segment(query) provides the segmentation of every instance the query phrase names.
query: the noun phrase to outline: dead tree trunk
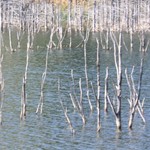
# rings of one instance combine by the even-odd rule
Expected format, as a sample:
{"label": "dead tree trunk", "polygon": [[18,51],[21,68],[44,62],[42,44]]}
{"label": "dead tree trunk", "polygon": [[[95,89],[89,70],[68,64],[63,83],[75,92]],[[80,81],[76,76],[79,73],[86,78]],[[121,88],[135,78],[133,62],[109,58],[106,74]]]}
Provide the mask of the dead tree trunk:
{"label": "dead tree trunk", "polygon": [[68,30],[70,38],[69,36],[70,39],[69,46],[70,49],[72,45],[72,36],[71,23],[71,10],[72,6],[71,8],[72,1],[70,0],[68,0]]}
{"label": "dead tree trunk", "polygon": [[98,39],[96,39],[97,45],[97,60],[96,64],[97,68],[97,96],[96,100],[97,110],[97,132],[99,132],[101,127],[100,118],[100,54],[99,43]]}
{"label": "dead tree trunk", "polygon": [[25,118],[26,116],[26,80],[24,76],[23,78],[22,88],[21,97],[21,107],[20,118],[21,120]]}
{"label": "dead tree trunk", "polygon": [[[122,54],[121,50],[122,42],[122,33],[120,32],[119,38],[118,53],[118,64],[117,61],[115,61],[116,63],[117,79],[117,84],[116,88],[117,92],[117,104],[116,119],[116,124],[118,129],[121,129],[121,93],[122,77],[122,62],[121,64]],[[116,53],[114,57],[117,57]]]}
{"label": "dead tree trunk", "polygon": [[41,87],[40,96],[39,103],[36,110],[36,115],[40,110],[40,114],[42,114],[43,110],[44,98],[44,86],[47,72],[48,59],[49,49],[47,49],[46,57],[45,66],[45,70],[42,75]]}
{"label": "dead tree trunk", "polygon": [[11,27],[9,25],[8,29],[9,33],[9,41],[10,51],[13,52],[14,51],[12,47],[12,40],[11,31]]}
{"label": "dead tree trunk", "polygon": [[63,109],[66,120],[70,128],[72,134],[76,133],[75,132],[75,129],[74,129],[71,121],[69,117],[67,112],[67,108],[64,108],[62,100],[60,98],[60,101],[62,108]]}
{"label": "dead tree trunk", "polygon": [[25,73],[23,79],[22,87],[21,96],[21,107],[20,118],[21,120],[25,118],[26,116],[26,88],[27,76],[28,68],[29,58],[29,54],[30,40],[30,30],[28,25],[28,36],[27,47],[26,62]]}
{"label": "dead tree trunk", "polygon": [[[0,125],[2,125],[2,111],[3,107],[4,95],[4,81],[2,71],[2,65],[3,57],[0,53],[1,56],[0,61]],[[0,46],[0,50],[1,52],[1,48]]]}
{"label": "dead tree trunk", "polygon": [[89,35],[90,30],[88,29],[87,29],[85,38],[80,31],[80,34],[84,43],[84,63],[85,67],[84,65],[85,70],[85,74],[86,84],[86,88],[87,92],[86,95],[87,93],[87,98],[89,103],[90,109],[92,112],[93,108],[90,98],[89,91],[89,82],[87,70],[87,50],[86,46],[88,41]]}
{"label": "dead tree trunk", "polygon": [[143,121],[144,124],[146,122],[144,116],[143,111],[143,107],[144,103],[142,101],[142,105],[140,101],[141,85],[142,80],[143,68],[143,58],[141,61],[140,72],[138,84],[138,89],[136,90],[133,77],[134,67],[133,65],[132,71],[130,77],[130,81],[127,73],[127,68],[125,71],[127,81],[130,92],[130,99],[128,101],[130,105],[130,112],[128,126],[130,130],[131,128],[132,130],[134,117],[136,112],[137,109]]}
{"label": "dead tree trunk", "polygon": [[82,119],[83,125],[85,125],[86,121],[85,115],[84,114],[83,106],[82,102],[83,104],[82,99],[82,91],[81,78],[79,79],[79,83],[80,97],[80,102],[78,99],[76,95],[75,86],[74,79],[73,70],[71,70],[71,75],[73,87],[72,86],[73,94],[70,93],[70,96],[73,106],[78,112]]}
{"label": "dead tree trunk", "polygon": [[104,111],[107,112],[108,112],[108,104],[107,106],[108,102],[107,98],[108,90],[108,68],[107,66],[106,71],[105,81],[105,85],[104,98]]}
{"label": "dead tree trunk", "polygon": [[51,28],[50,37],[49,43],[47,47],[51,50],[53,47],[53,46],[56,47],[56,45],[53,40],[54,33],[56,32],[56,31],[54,27],[54,26]]}
{"label": "dead tree trunk", "polygon": [[[2,60],[3,62],[2,48],[1,50],[2,46],[1,44],[2,40],[1,42],[2,36],[2,30],[1,26],[2,28],[1,24],[2,26],[1,21],[1,14],[0,16],[0,125],[2,125],[2,110],[3,106],[4,94],[4,81],[2,71]],[[1,13],[1,8],[0,10],[0,15]],[[0,1],[0,5],[1,7],[1,3]]]}
{"label": "dead tree trunk", "polygon": [[[121,63],[122,57],[121,47],[122,45],[122,34],[120,31],[119,38],[119,42],[117,42],[117,40],[114,34],[112,32],[111,34],[111,38],[113,42],[114,46],[114,58],[116,70],[117,76],[116,94],[116,99],[117,103],[116,110],[115,107],[112,103],[108,95],[107,94],[108,101],[114,113],[116,120],[116,126],[118,130],[121,130],[121,96],[122,88],[121,90],[122,80],[122,61]],[[117,48],[116,50],[116,46],[117,44]],[[117,54],[117,50],[118,48],[118,52]]]}

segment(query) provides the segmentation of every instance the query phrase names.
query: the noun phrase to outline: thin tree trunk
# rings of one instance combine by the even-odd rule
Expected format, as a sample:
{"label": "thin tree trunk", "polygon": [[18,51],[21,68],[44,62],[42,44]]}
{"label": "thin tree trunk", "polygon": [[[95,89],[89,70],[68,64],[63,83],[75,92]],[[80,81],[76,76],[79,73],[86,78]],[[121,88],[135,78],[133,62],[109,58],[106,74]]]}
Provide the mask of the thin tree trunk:
{"label": "thin tree trunk", "polygon": [[39,111],[41,115],[43,111],[44,97],[44,86],[47,73],[48,58],[49,54],[48,56],[49,52],[49,49],[47,49],[46,57],[45,64],[45,70],[42,75],[41,87],[40,96],[39,103],[36,110],[36,115]]}
{"label": "thin tree trunk", "polygon": [[[111,34],[111,38],[113,42],[114,46],[114,59],[116,70],[117,78],[116,93],[116,97],[117,103],[116,110],[112,103],[108,95],[107,96],[109,103],[111,106],[113,111],[116,118],[116,126],[118,130],[121,130],[121,96],[122,88],[121,90],[122,80],[122,61],[121,63],[122,55],[121,49],[122,43],[122,34],[120,31],[119,38],[119,42],[117,42],[116,38],[112,32]],[[118,52],[117,54],[116,44],[117,44]]]}
{"label": "thin tree trunk", "polygon": [[98,39],[96,39],[97,45],[97,60],[96,64],[97,68],[97,97],[96,101],[97,109],[97,132],[99,132],[101,127],[100,116],[100,54],[99,43]]}
{"label": "thin tree trunk", "polygon": [[106,72],[105,81],[105,85],[104,98],[104,111],[107,112],[108,112],[108,107],[107,103],[108,103],[107,97],[108,91],[108,67],[106,67]]}
{"label": "thin tree trunk", "polygon": [[21,120],[25,118],[26,116],[26,100],[27,102],[26,97],[26,90],[27,76],[28,68],[29,58],[29,54],[30,40],[30,29],[28,25],[28,36],[27,47],[26,62],[25,73],[23,79],[22,87],[21,98],[21,107],[20,118]]}

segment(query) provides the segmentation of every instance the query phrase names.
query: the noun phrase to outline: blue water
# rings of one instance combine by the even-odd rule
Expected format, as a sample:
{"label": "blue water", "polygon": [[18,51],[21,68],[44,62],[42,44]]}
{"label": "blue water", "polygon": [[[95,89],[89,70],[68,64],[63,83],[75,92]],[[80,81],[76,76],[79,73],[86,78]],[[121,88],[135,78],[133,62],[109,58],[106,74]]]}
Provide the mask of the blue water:
{"label": "blue water", "polygon": [[[46,150],[50,149],[55,150],[63,149],[68,150],[72,149],[79,150],[104,150],[108,149],[113,150],[148,150],[150,146],[149,140],[150,136],[150,108],[150,101],[149,103],[150,93],[149,91],[150,87],[150,66],[149,68],[150,60],[150,48],[144,57],[144,69],[142,82],[141,99],[145,97],[144,114],[146,120],[146,124],[143,124],[141,119],[138,113],[136,113],[133,126],[133,130],[129,130],[128,127],[129,105],[127,99],[130,96],[124,74],[124,69],[127,68],[130,73],[133,65],[135,66],[134,79],[137,87],[140,65],[140,59],[142,55],[139,51],[139,47],[135,41],[133,51],[126,51],[123,47],[122,72],[123,70],[122,105],[122,132],[117,132],[115,124],[115,118],[110,107],[107,116],[103,111],[105,68],[109,66],[109,75],[110,77],[109,84],[112,88],[112,83],[116,81],[116,75],[113,54],[113,50],[105,51],[100,47],[100,55],[101,101],[101,123],[102,127],[100,133],[96,132],[96,104],[90,85],[90,97],[94,109],[91,114],[86,95],[86,88],[84,70],[84,58],[83,47],[75,48],[75,45],[72,49],[65,48],[62,50],[53,50],[49,52],[47,76],[44,86],[44,102],[42,115],[37,115],[35,113],[40,97],[40,87],[42,74],[45,69],[46,48],[44,35],[35,38],[35,48],[41,39],[41,42],[38,49],[34,48],[29,51],[29,64],[27,80],[27,114],[26,119],[21,121],[19,117],[21,108],[21,93],[22,79],[25,71],[26,55],[26,50],[25,45],[13,53],[3,48],[4,59],[2,65],[2,69],[5,82],[5,89],[3,109],[3,123],[0,127],[0,150],[10,149],[15,150],[21,149],[22,150],[28,149]],[[83,103],[84,111],[87,121],[86,125],[83,127],[81,118],[78,112],[74,110],[70,99],[69,94],[71,91],[71,69],[74,69],[75,89],[79,98],[79,85],[78,87],[79,78],[82,78],[83,98]],[[95,88],[96,88],[96,44],[93,36],[87,45],[87,61],[89,81],[92,81]],[[63,102],[64,106],[68,108],[68,115],[76,132],[73,135],[66,121],[63,110],[61,106],[59,96],[60,96]],[[60,95],[58,95],[58,79],[60,79],[61,87]],[[110,88],[109,92],[114,98],[114,90]],[[79,39],[75,38],[74,45],[79,42]],[[7,39],[7,35],[5,35],[5,40]]]}

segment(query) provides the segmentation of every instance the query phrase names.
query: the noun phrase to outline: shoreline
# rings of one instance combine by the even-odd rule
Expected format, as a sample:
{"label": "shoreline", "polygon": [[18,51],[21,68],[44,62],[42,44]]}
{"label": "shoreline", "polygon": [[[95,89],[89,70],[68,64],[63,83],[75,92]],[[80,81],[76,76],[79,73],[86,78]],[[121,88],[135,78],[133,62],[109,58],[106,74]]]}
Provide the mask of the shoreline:
{"label": "shoreline", "polygon": [[42,30],[46,30],[44,31],[50,30],[54,27],[55,28],[68,28],[68,30],[73,29],[76,31],[83,31],[89,29],[94,32],[111,30],[110,31],[138,32],[143,31],[150,31],[150,2],[141,2],[141,4],[133,3],[129,3],[121,1],[120,3],[111,3],[111,1],[104,2],[106,1],[101,0],[100,2],[95,1],[92,3],[87,3],[85,8],[80,2],[78,3],[69,3],[65,9],[60,5],[52,3],[43,2],[39,3],[35,2],[29,3],[22,3],[20,0],[18,3],[14,1],[1,1],[1,12],[2,10],[1,19],[1,25],[2,29],[11,27],[15,27],[21,30],[26,30],[29,26],[36,32]]}

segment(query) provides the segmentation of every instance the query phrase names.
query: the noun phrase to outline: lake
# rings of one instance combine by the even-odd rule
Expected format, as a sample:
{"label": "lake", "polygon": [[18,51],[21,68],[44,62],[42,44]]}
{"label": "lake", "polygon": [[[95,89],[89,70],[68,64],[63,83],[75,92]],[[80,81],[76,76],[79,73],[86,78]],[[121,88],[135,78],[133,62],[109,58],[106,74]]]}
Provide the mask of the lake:
{"label": "lake", "polygon": [[[150,91],[149,93],[150,85],[150,49],[144,54],[144,66],[141,91],[141,100],[145,97],[144,114],[147,123],[144,125],[137,111],[135,116],[133,126],[133,130],[128,130],[129,104],[127,100],[129,97],[129,93],[124,71],[127,67],[130,74],[133,64],[135,67],[135,71],[133,75],[136,87],[137,87],[140,68],[140,62],[142,55],[139,51],[139,42],[137,36],[134,37],[134,43],[133,50],[126,51],[124,47],[122,49],[122,68],[123,74],[122,97],[122,132],[116,131],[115,118],[110,107],[106,115],[103,110],[104,98],[104,88],[105,70],[108,65],[109,69],[109,92],[113,100],[114,97],[114,90],[111,85],[116,82],[116,72],[114,62],[113,50],[103,50],[100,45],[100,69],[101,91],[101,123],[102,127],[99,134],[96,132],[97,120],[96,104],[89,82],[91,102],[94,108],[93,112],[90,112],[90,110],[86,95],[86,86],[84,68],[84,52],[82,46],[76,47],[82,39],[78,36],[74,36],[72,48],[67,48],[68,39],[66,38],[64,42],[64,48],[61,50],[54,49],[49,52],[47,74],[44,86],[44,99],[43,112],[41,115],[35,113],[40,97],[40,90],[42,75],[45,69],[45,62],[47,49],[46,44],[49,40],[49,34],[41,32],[35,35],[33,49],[29,49],[29,65],[27,79],[27,115],[25,120],[20,120],[21,100],[21,95],[22,79],[25,71],[26,59],[26,35],[23,36],[21,42],[21,48],[14,52],[9,51],[8,32],[6,31],[3,35],[3,39],[4,45],[8,48],[3,48],[2,51],[4,58],[2,64],[2,69],[5,82],[5,90],[3,108],[3,123],[0,127],[0,149],[11,149],[16,150],[20,149],[27,150],[31,149],[44,150],[52,149],[53,150],[58,149],[71,150],[69,149],[82,150],[99,150],[107,149],[112,150],[148,150],[150,146],[150,108]],[[74,109],[69,95],[72,86],[71,73],[72,68],[74,73],[75,87],[77,93],[77,97],[79,97],[79,88],[78,83],[80,78],[82,79],[83,97],[83,103],[84,111],[87,122],[83,127],[81,118],[78,112]],[[91,33],[87,46],[87,66],[89,81],[92,81],[95,89],[96,89],[96,48],[95,35]],[[60,103],[60,96],[63,103],[64,107],[67,107],[68,111],[68,115],[76,132],[72,135]],[[16,48],[16,33],[15,30],[12,34],[13,38],[12,46]],[[58,80],[60,80],[60,95],[58,92]],[[125,35],[127,43],[129,40],[127,35]]]}

